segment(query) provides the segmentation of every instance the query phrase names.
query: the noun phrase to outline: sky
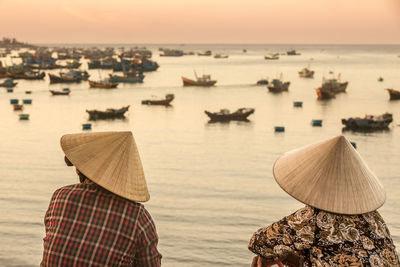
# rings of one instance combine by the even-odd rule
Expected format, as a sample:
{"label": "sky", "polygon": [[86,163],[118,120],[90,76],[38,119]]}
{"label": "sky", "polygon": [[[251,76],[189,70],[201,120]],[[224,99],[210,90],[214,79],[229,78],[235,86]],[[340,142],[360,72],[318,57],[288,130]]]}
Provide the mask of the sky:
{"label": "sky", "polygon": [[285,43],[318,44],[400,44],[400,0],[0,0],[0,37],[13,37],[19,40],[34,43],[200,43],[281,44]]}

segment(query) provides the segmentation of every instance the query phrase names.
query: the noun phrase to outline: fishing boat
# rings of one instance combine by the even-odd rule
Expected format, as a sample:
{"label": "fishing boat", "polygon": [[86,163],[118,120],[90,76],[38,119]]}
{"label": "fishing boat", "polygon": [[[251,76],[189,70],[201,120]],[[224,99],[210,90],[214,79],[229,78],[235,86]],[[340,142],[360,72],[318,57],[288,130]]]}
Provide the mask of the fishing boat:
{"label": "fishing boat", "polygon": [[212,54],[213,53],[209,50],[202,52],[198,52],[197,55],[200,56],[211,56]]}
{"label": "fishing boat", "polygon": [[224,59],[229,58],[229,55],[223,54],[216,54],[215,53],[214,58],[219,59]]}
{"label": "fishing boat", "polygon": [[326,100],[334,98],[336,93],[330,89],[321,87],[316,89],[317,97],[318,100]]}
{"label": "fishing boat", "polygon": [[323,78],[323,83],[321,87],[321,88],[329,90],[335,93],[340,93],[345,92],[348,85],[348,82],[341,82],[340,79],[340,75],[339,73],[337,79],[334,78],[328,79]]}
{"label": "fishing boat", "polygon": [[211,80],[211,77],[212,76],[203,74],[202,76],[198,77],[196,73],[195,71],[195,74],[196,80],[189,79],[184,77],[181,77],[183,82],[183,86],[201,86],[206,87],[213,86],[215,85],[217,81],[215,80]]}
{"label": "fishing boat", "polygon": [[8,72],[7,76],[10,78],[14,79],[18,79],[35,80],[39,80],[44,79],[45,75],[45,72],[31,71],[25,71],[27,72],[18,73]]}
{"label": "fishing boat", "polygon": [[68,89],[69,90],[64,90],[68,88],[65,88],[65,89],[61,91],[49,90],[50,91],[52,95],[69,95],[71,91]]}
{"label": "fishing boat", "polygon": [[273,53],[275,54],[270,53],[270,54],[264,56],[265,60],[277,60],[281,57],[279,57],[279,53]]}
{"label": "fishing boat", "polygon": [[[109,81],[112,83],[116,83],[120,82],[127,83],[142,83],[145,76],[142,71],[139,71],[131,69],[128,71],[126,70],[125,65],[126,64],[122,64],[122,67],[123,75],[121,75],[109,74]],[[122,55],[120,56],[119,56],[122,63],[124,63],[123,55]]]}
{"label": "fishing boat", "polygon": [[227,122],[232,120],[235,121],[247,121],[247,117],[254,113],[255,109],[251,108],[241,108],[236,111],[232,113],[227,109],[222,109],[218,112],[213,112],[205,111],[205,112],[209,117],[211,122],[215,122],[220,121]]}
{"label": "fishing boat", "polygon": [[17,82],[14,82],[13,79],[7,79],[2,83],[0,83],[0,87],[4,87],[9,88],[15,87],[17,84]]}
{"label": "fishing boat", "polygon": [[400,91],[388,88],[389,89],[385,89],[388,91],[390,98],[390,100],[399,100],[400,98]]}
{"label": "fishing boat", "polygon": [[136,71],[127,71],[129,72],[124,72],[124,74],[122,75],[109,74],[109,81],[113,83],[120,83],[118,82],[127,83],[142,83],[145,76],[142,72]]}
{"label": "fishing boat", "polygon": [[287,51],[287,55],[290,56],[297,55],[301,55],[301,53],[297,53],[296,50],[292,49],[292,50]]}
{"label": "fishing boat", "polygon": [[268,79],[261,79],[257,81],[256,85],[268,85],[269,82]]}
{"label": "fishing boat", "polygon": [[179,57],[184,55],[184,52],[182,50],[170,49],[162,49],[160,55],[160,56],[169,57]]}
{"label": "fishing boat", "polygon": [[381,130],[388,129],[389,125],[393,120],[393,117],[391,113],[386,113],[377,116],[373,115],[367,115],[363,118],[358,117],[354,118],[351,117],[346,119],[342,119],[342,124],[345,125],[344,131],[345,130],[364,131],[368,131]]}
{"label": "fishing boat", "polygon": [[93,120],[112,119],[121,119],[125,118],[125,112],[128,111],[128,110],[130,106],[129,105],[119,109],[115,109],[111,108],[104,110],[106,111],[96,110],[86,110],[86,111],[89,115],[89,120]]}
{"label": "fishing boat", "polygon": [[270,85],[268,86],[267,87],[270,92],[277,93],[285,91],[289,91],[288,90],[290,83],[289,81],[286,82],[282,81],[282,74],[280,79],[273,79]]}
{"label": "fishing boat", "polygon": [[144,100],[141,102],[142,104],[151,105],[160,105],[169,106],[170,104],[174,99],[174,94],[167,94],[164,99],[155,100],[155,99]]}
{"label": "fishing boat", "polygon": [[311,70],[307,67],[303,68],[300,72],[298,72],[300,77],[307,78],[313,78],[314,73],[315,72]]}
{"label": "fishing boat", "polygon": [[50,74],[50,73],[48,74],[50,79],[50,83],[78,83],[82,81],[82,77],[80,76],[78,76],[71,72],[65,73],[60,72],[59,75]]}
{"label": "fishing boat", "polygon": [[89,80],[90,89],[91,88],[95,88],[110,89],[115,88],[117,87],[119,83],[114,82],[110,82],[110,80],[108,79],[102,79],[104,80],[94,81]]}

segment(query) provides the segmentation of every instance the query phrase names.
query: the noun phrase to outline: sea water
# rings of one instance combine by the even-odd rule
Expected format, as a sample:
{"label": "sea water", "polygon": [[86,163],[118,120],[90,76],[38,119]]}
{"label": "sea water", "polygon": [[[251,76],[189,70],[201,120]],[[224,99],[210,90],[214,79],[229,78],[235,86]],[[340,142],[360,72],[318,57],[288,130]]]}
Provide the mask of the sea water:
{"label": "sea water", "polygon": [[[154,58],[160,65],[158,71],[147,73],[143,84],[120,84],[116,90],[89,89],[87,81],[77,84],[50,84],[47,75],[44,81],[19,80],[13,94],[0,87],[0,266],[38,266],[42,256],[44,229],[43,219],[52,194],[58,187],[79,182],[74,170],[65,165],[58,140],[63,134],[82,132],[82,124],[88,122],[87,109],[119,108],[130,104],[126,120],[102,121],[92,122],[92,131],[105,131],[128,130],[133,132],[140,152],[151,196],[146,206],[156,223],[163,266],[249,266],[253,256],[246,246],[254,231],[292,213],[303,205],[285,193],[276,183],[272,174],[273,163],[283,152],[337,135],[342,134],[341,118],[393,112],[394,120],[388,131],[369,133],[342,132],[348,139],[357,144],[357,149],[370,167],[381,180],[387,190],[387,202],[379,210],[389,227],[398,251],[400,247],[400,210],[398,206],[400,199],[400,130],[399,126],[400,101],[390,101],[385,88],[400,89],[400,46],[276,45],[150,45]],[[204,111],[217,111],[225,107],[232,111],[242,107],[255,108],[255,113],[249,117],[250,122],[209,123]],[[322,82],[323,77],[329,78],[341,72],[341,80],[350,82],[346,92],[329,101],[318,101],[315,90]],[[159,57],[158,47],[167,47],[193,51],[209,50],[230,55],[228,59],[195,56],[173,57]],[[282,75],[283,80],[291,82],[288,93],[270,94],[265,86],[255,86],[256,81],[262,78],[278,78]],[[193,79],[195,70],[198,75],[209,74],[219,82],[213,88],[182,87],[181,75]],[[30,113],[30,121],[20,121],[9,103],[10,98],[33,98],[33,105],[24,105],[24,113]],[[141,105],[141,101],[155,96],[162,97],[169,93],[176,94],[171,107]],[[279,60],[271,61],[264,60],[264,55],[277,52],[283,53],[294,47],[302,55],[296,56],[282,55]],[[315,71],[314,79],[300,78],[297,72],[308,65]],[[71,88],[71,96],[51,96],[49,89],[60,90],[65,87]],[[92,79],[108,77],[109,70],[89,70]],[[311,127],[312,119],[323,119],[322,127]],[[285,126],[285,133],[274,133],[274,126]],[[303,101],[303,108],[293,108],[293,101]],[[82,59],[82,69],[87,69],[86,61]],[[24,95],[25,90],[32,90],[32,95]],[[3,62],[10,64],[12,58],[5,58]],[[376,81],[382,75],[384,82]],[[57,69],[47,72],[58,73]]]}

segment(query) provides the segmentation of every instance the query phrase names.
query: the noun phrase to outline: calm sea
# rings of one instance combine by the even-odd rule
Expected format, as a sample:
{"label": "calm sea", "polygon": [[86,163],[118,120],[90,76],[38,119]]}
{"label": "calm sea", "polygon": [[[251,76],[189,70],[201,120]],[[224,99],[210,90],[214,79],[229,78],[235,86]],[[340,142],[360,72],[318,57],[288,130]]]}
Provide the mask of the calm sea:
{"label": "calm sea", "polygon": [[[159,248],[163,255],[163,266],[249,266],[253,255],[247,249],[247,244],[254,231],[275,221],[303,206],[284,192],[275,182],[271,171],[273,163],[283,152],[342,133],[341,118],[369,114],[393,113],[394,119],[389,131],[370,133],[343,133],[352,141],[357,143],[358,150],[371,168],[381,179],[387,191],[387,201],[380,211],[388,225],[399,252],[400,244],[400,177],[400,121],[400,102],[390,101],[385,88],[400,89],[400,46],[311,46],[231,45],[175,46],[188,51],[209,50],[229,54],[229,59],[216,59],[209,57],[188,56],[177,58],[159,57],[157,49],[168,45],[148,46],[153,52],[153,58],[161,65],[157,72],[147,73],[143,84],[121,84],[117,90],[89,89],[86,82],[68,86],[72,91],[70,96],[51,97],[48,89],[62,89],[65,85],[49,85],[48,77],[43,81],[19,81],[14,93],[6,93],[6,89],[0,89],[0,266],[36,266],[40,263],[44,233],[43,218],[53,191],[58,188],[78,181],[73,169],[65,166],[59,140],[63,134],[81,132],[81,124],[88,121],[86,109],[118,108],[130,104],[126,120],[93,122],[93,131],[129,130],[133,131],[142,159],[152,199],[145,205],[155,220],[160,239]],[[347,92],[330,101],[317,101],[315,90],[330,71],[341,74],[342,80],[350,81]],[[234,110],[241,107],[256,108],[250,122],[210,123],[203,110],[217,111],[222,108]],[[193,70],[200,74],[210,74],[219,82],[212,88],[182,88],[181,76],[194,77]],[[265,86],[254,86],[255,82],[262,77],[275,78],[281,75],[291,83],[288,93],[270,94]],[[33,103],[24,107],[31,117],[29,121],[19,121],[9,102],[10,98],[33,98]],[[174,93],[176,98],[170,108],[141,105],[141,100],[156,96],[161,97],[168,93]],[[290,48],[296,48],[300,56],[282,56],[278,61],[265,61],[263,55],[273,52],[285,53]],[[315,79],[300,79],[296,73],[308,64],[315,72]],[[91,78],[106,77],[110,71],[90,70]],[[323,119],[323,127],[311,127],[311,119]],[[278,125],[286,128],[286,132],[275,134],[273,128]],[[303,108],[293,108],[292,101],[303,101]],[[25,95],[24,90],[31,90],[33,95]],[[384,82],[376,81],[382,75]],[[2,60],[10,64],[11,58]],[[85,70],[88,65],[82,59]]]}

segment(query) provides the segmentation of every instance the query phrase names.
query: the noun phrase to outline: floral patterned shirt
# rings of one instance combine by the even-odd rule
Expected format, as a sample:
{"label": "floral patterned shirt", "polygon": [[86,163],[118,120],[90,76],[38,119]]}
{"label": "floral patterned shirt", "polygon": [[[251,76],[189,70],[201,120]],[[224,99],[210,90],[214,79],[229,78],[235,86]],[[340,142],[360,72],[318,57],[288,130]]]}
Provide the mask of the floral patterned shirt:
{"label": "floral patterned shirt", "polygon": [[304,266],[326,267],[331,266],[349,266],[353,267],[366,266],[400,266],[399,259],[395,251],[395,247],[392,240],[388,229],[380,214],[376,211],[359,215],[344,215],[331,213],[308,206],[303,208],[275,223],[254,233],[249,243],[249,249],[256,254],[267,258],[278,257],[286,251],[295,253],[304,259]]}

